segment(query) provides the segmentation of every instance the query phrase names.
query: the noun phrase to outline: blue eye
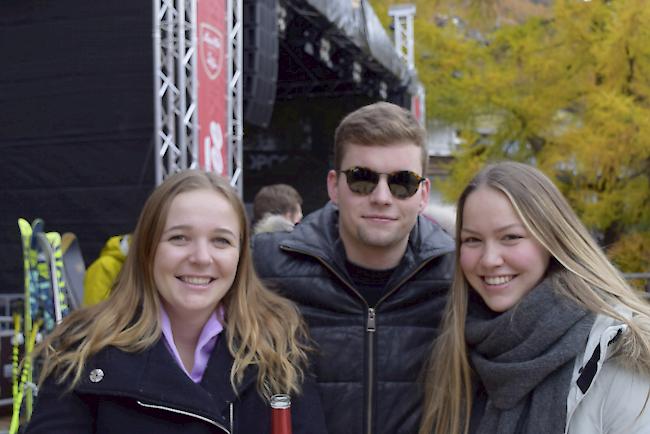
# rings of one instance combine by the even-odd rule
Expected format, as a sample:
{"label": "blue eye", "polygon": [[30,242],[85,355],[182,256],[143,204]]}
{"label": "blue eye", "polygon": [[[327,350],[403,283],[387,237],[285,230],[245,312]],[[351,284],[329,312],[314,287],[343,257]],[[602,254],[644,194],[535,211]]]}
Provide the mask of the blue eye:
{"label": "blue eye", "polygon": [[218,237],[213,239],[214,244],[215,244],[218,246],[229,246],[233,245],[233,242],[230,240],[224,237]]}

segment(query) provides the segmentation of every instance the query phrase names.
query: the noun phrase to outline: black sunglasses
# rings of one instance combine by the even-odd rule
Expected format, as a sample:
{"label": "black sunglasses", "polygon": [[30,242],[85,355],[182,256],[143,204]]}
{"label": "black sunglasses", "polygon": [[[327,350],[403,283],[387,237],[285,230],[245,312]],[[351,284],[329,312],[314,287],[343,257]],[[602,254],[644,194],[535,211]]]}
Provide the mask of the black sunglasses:
{"label": "black sunglasses", "polygon": [[[387,173],[387,183],[390,191],[393,196],[399,199],[405,199],[413,196],[418,190],[421,183],[427,179],[411,171],[404,170]],[[375,189],[379,182],[380,176],[385,173],[379,173],[364,167],[353,167],[346,170],[340,170],[339,173],[345,174],[348,187],[352,192],[363,195],[368,195]]]}

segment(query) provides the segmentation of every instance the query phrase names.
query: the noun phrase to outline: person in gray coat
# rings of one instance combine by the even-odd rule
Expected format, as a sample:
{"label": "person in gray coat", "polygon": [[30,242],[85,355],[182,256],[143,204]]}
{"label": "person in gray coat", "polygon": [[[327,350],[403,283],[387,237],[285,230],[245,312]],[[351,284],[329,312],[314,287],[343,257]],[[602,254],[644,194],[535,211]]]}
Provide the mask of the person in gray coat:
{"label": "person in gray coat", "polygon": [[451,433],[492,434],[633,434],[650,433],[650,409],[647,404],[650,393],[650,306],[624,280],[599,247],[551,180],[534,167],[516,162],[499,162],[482,169],[463,191],[458,202],[456,230],[456,270],[440,336],[435,343],[426,377],[426,398],[420,434],[446,434]]}

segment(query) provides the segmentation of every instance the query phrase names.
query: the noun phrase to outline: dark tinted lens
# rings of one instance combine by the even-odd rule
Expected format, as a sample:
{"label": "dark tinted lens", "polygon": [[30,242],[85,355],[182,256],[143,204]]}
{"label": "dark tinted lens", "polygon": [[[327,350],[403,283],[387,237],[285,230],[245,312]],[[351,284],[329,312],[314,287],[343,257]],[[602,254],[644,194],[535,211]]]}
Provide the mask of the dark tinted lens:
{"label": "dark tinted lens", "polygon": [[372,192],[378,183],[379,176],[376,172],[363,168],[353,168],[345,172],[348,186],[350,190],[358,194],[367,195]]}
{"label": "dark tinted lens", "polygon": [[388,185],[391,192],[396,198],[404,199],[412,196],[417,192],[421,178],[415,173],[408,171],[399,171],[389,175],[388,180]]}

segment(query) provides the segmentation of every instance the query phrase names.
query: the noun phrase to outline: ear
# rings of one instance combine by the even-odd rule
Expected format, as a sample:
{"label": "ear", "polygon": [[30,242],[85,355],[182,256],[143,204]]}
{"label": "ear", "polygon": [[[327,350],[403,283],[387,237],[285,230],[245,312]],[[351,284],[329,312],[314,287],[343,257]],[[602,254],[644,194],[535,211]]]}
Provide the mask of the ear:
{"label": "ear", "polygon": [[334,170],[330,170],[327,175],[327,186],[328,194],[330,199],[333,203],[338,205],[338,177],[339,179],[338,173]]}
{"label": "ear", "polygon": [[419,198],[420,203],[419,204],[419,213],[423,212],[427,205],[429,200],[429,194],[431,186],[430,180],[427,177],[422,184],[417,194]]}

